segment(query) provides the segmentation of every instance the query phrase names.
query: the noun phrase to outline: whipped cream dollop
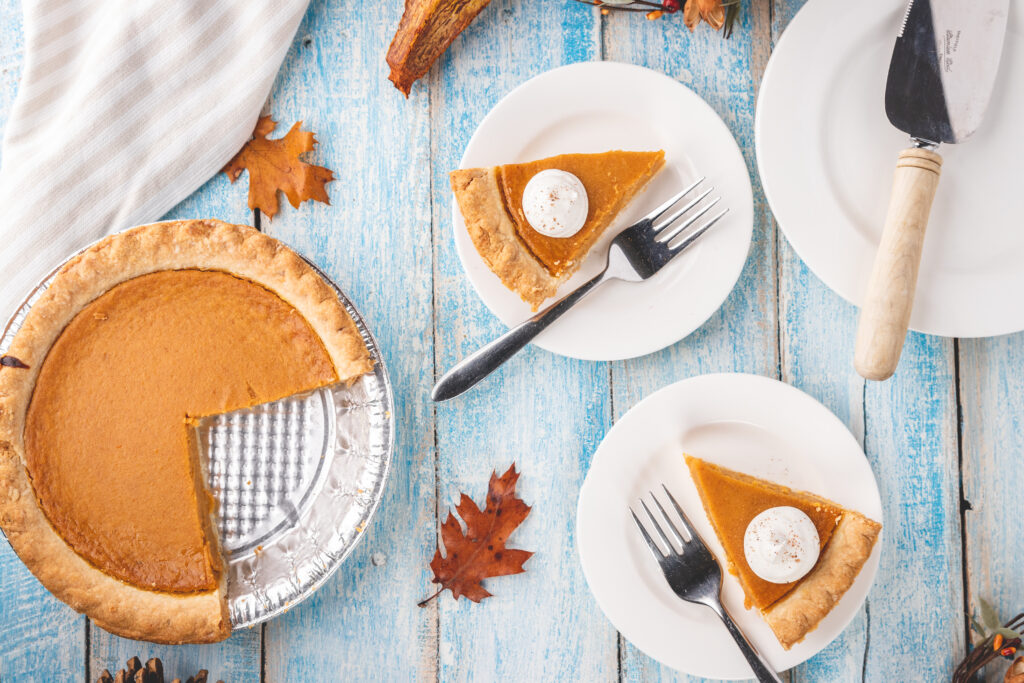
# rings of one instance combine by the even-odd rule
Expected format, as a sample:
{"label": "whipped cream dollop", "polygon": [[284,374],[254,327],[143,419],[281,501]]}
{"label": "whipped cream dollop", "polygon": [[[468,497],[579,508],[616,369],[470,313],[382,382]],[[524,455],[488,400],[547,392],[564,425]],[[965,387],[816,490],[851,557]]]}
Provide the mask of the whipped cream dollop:
{"label": "whipped cream dollop", "polygon": [[538,173],[531,178],[524,189],[522,204],[525,216],[532,228],[543,235],[556,238],[565,238],[576,234],[584,226],[588,213],[588,197],[582,182],[573,174],[557,169],[548,169]]}
{"label": "whipped cream dollop", "polygon": [[768,509],[760,513],[749,523],[744,536],[744,551],[748,565],[760,578],[773,583],[788,583],[798,580],[809,572],[817,562],[820,551],[819,537],[813,522],[805,513],[795,507],[783,506]]}

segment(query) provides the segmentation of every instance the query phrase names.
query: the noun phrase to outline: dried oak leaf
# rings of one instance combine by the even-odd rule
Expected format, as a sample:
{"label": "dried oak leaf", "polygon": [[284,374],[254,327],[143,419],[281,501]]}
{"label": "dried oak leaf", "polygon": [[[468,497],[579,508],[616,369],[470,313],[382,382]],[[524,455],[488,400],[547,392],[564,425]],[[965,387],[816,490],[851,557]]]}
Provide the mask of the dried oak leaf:
{"label": "dried oak leaf", "polygon": [[707,22],[713,29],[717,30],[721,28],[725,21],[725,11],[722,0],[686,0],[683,12],[684,23],[692,31],[702,20]]}
{"label": "dried oak leaf", "polygon": [[302,154],[312,151],[317,142],[312,132],[299,130],[303,121],[296,122],[284,137],[270,140],[265,137],[275,130],[277,123],[269,116],[262,116],[258,121],[252,138],[222,170],[233,183],[238,178],[243,170],[248,170],[250,183],[248,205],[250,209],[257,209],[272,219],[279,209],[277,191],[283,191],[293,207],[297,209],[302,201],[314,200],[330,204],[325,184],[334,180],[334,173],[326,168],[306,163],[300,159]]}
{"label": "dried oak leaf", "polygon": [[448,556],[443,557],[439,546],[430,565],[434,573],[433,582],[442,586],[435,594],[419,603],[421,607],[448,588],[456,599],[463,595],[476,603],[491,595],[481,584],[485,578],[523,573],[523,563],[534,553],[505,547],[508,537],[529,514],[531,508],[515,495],[515,486],[519,477],[514,464],[500,477],[493,471],[490,479],[485,509],[481,511],[470,497],[463,493],[456,510],[466,525],[465,533],[456,517],[451,511],[441,527],[441,537]]}

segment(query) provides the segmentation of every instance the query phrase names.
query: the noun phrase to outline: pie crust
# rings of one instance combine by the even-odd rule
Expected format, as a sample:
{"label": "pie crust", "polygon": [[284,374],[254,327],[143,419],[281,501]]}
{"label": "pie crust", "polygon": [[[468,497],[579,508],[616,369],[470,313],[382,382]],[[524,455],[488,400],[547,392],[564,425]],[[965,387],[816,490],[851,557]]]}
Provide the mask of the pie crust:
{"label": "pie crust", "polygon": [[373,363],[357,328],[333,290],[309,264],[283,244],[251,228],[210,220],[194,220],[152,224],[112,235],[82,252],[63,266],[32,307],[7,353],[29,367],[0,367],[0,523],[10,543],[23,562],[54,595],[108,631],[129,638],[167,643],[212,642],[226,638],[231,631],[226,599],[226,572],[221,572],[218,589],[203,593],[163,593],[132,585],[104,573],[77,554],[54,529],[40,507],[26,469],[24,434],[26,415],[40,367],[64,327],[93,300],[120,283],[152,272],[183,269],[218,270],[254,282],[272,291],[298,311],[320,337],[341,381],[350,381],[371,370]]}
{"label": "pie crust", "polygon": [[[561,155],[522,164],[455,170],[450,175],[450,183],[474,246],[486,264],[508,288],[516,292],[535,310],[547,299],[553,296],[561,284],[575,273],[598,237],[664,165],[664,152],[611,152]],[[567,164],[579,173],[585,170],[590,171],[593,185],[587,185],[590,196],[590,214],[580,235],[587,233],[582,240],[578,237],[559,239],[542,236],[531,228],[522,215],[518,221],[513,214],[523,214],[517,198],[505,196],[507,188],[502,175],[503,171],[521,173],[526,166],[531,176],[535,169],[562,168]],[[543,259],[552,257],[533,250],[533,247],[551,249],[557,244],[555,261],[546,265]]]}
{"label": "pie crust", "polygon": [[[725,545],[719,523],[714,519],[707,492],[694,474],[694,467],[704,467],[746,484],[763,488],[767,495],[760,511],[774,506],[770,496],[777,494],[802,500],[801,507],[818,508],[838,511],[839,517],[814,567],[778,600],[759,610],[764,619],[772,629],[783,648],[788,650],[816,628],[851,586],[862,568],[870,556],[881,529],[881,525],[857,512],[846,509],[816,494],[793,490],[787,487],[738,472],[686,455],[685,458],[707,514],[720,541]],[[738,574],[735,567],[742,558],[732,558],[727,550],[726,554],[731,574]],[[747,594],[746,599],[748,609],[752,602]]]}
{"label": "pie crust", "polygon": [[855,512],[846,509],[816,566],[796,587],[762,614],[786,651],[804,639],[806,635],[817,627],[852,585],[871,554],[882,525]]}
{"label": "pie crust", "polygon": [[453,171],[450,177],[452,187],[457,196],[468,232],[477,250],[487,265],[509,289],[516,291],[535,311],[540,303],[555,294],[561,280],[552,276],[542,264],[536,260],[517,237],[515,225],[507,214],[497,176],[497,167]]}

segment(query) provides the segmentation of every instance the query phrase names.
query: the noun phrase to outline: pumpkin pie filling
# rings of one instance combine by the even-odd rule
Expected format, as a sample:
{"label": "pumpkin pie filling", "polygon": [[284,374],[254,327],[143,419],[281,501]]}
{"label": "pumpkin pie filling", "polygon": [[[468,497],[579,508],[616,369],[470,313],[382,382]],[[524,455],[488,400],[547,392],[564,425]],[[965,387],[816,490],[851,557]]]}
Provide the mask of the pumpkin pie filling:
{"label": "pumpkin pie filling", "polygon": [[[818,495],[790,489],[784,486],[725,468],[687,455],[686,461],[708,518],[724,549],[730,572],[736,575],[744,591],[746,608],[756,606],[783,648],[787,650],[801,641],[822,622],[851,588],[871,555],[882,529],[881,524],[854,510],[847,509]],[[820,547],[817,560],[807,573],[790,583],[773,583],[758,576],[748,563],[744,545],[744,537],[751,522],[759,513],[772,509],[796,508],[793,513],[806,515],[818,534]]]}
{"label": "pumpkin pie filling", "polygon": [[752,519],[769,508],[788,506],[800,510],[810,518],[819,536],[819,550],[823,551],[843,514],[842,509],[821,498],[804,494],[687,456],[687,463],[700,493],[708,517],[730,561],[730,571],[738,577],[744,589],[747,607],[754,606],[762,610],[766,609],[790,592],[799,582],[775,583],[764,580],[753,571],[747,562],[744,547],[744,534]]}
{"label": "pumpkin pie filling", "polygon": [[155,272],[122,282],[86,305],[63,330],[42,363],[25,419],[25,464],[40,506],[57,533],[82,557],[106,574],[131,584],[171,593],[207,592],[217,588],[222,568],[210,512],[212,505],[188,425],[191,418],[237,410],[338,382],[336,369],[321,339],[297,310],[262,285],[221,271],[186,269]]}
{"label": "pumpkin pie filling", "polygon": [[[664,164],[664,151],[651,152],[612,151],[598,154],[564,154],[530,162],[498,166],[497,176],[506,210],[515,225],[516,233],[527,249],[547,270],[553,277],[558,277],[576,266],[618,214]],[[532,228],[524,213],[522,199],[527,184],[538,172],[555,168],[575,175],[586,189],[589,203],[586,221],[581,229],[571,237],[557,238],[541,234]]]}

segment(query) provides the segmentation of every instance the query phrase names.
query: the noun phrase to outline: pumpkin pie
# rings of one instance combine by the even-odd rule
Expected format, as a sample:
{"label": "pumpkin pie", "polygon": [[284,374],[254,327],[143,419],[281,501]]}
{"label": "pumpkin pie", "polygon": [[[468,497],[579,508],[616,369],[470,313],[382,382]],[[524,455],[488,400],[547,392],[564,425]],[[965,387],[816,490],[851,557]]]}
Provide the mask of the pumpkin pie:
{"label": "pumpkin pie", "polygon": [[[851,586],[870,555],[881,529],[879,523],[815,494],[793,490],[784,486],[731,470],[688,455],[686,461],[708,518],[724,549],[730,573],[737,577],[744,591],[746,608],[756,607],[775,634],[782,646],[787,650],[800,641],[822,621]],[[783,506],[794,507],[808,516],[818,532],[821,552],[814,567],[799,580],[789,583],[771,583],[759,577],[748,565],[744,549],[744,533],[755,516],[768,509]]]}
{"label": "pumpkin pie", "polygon": [[358,377],[372,369],[372,361],[355,324],[333,290],[307,262],[279,242],[250,228],[213,221],[183,221],[145,226],[108,237],[67,262],[34,304],[0,365],[0,523],[17,555],[53,594],[107,630],[125,637],[166,643],[218,641],[229,635],[225,567],[216,533],[215,502],[205,487],[205,470],[190,427],[199,417],[241,409]]}
{"label": "pumpkin pie", "polygon": [[[455,170],[450,175],[450,182],[473,244],[487,265],[508,288],[516,292],[535,310],[546,299],[554,295],[559,285],[577,271],[586,255],[613,221],[664,165],[664,151],[610,151],[596,154],[565,154],[538,160],[492,167]],[[588,196],[588,212],[582,228],[570,237],[550,237],[533,229],[525,216],[522,199],[525,186],[538,172],[555,169],[571,173],[582,182]]]}

